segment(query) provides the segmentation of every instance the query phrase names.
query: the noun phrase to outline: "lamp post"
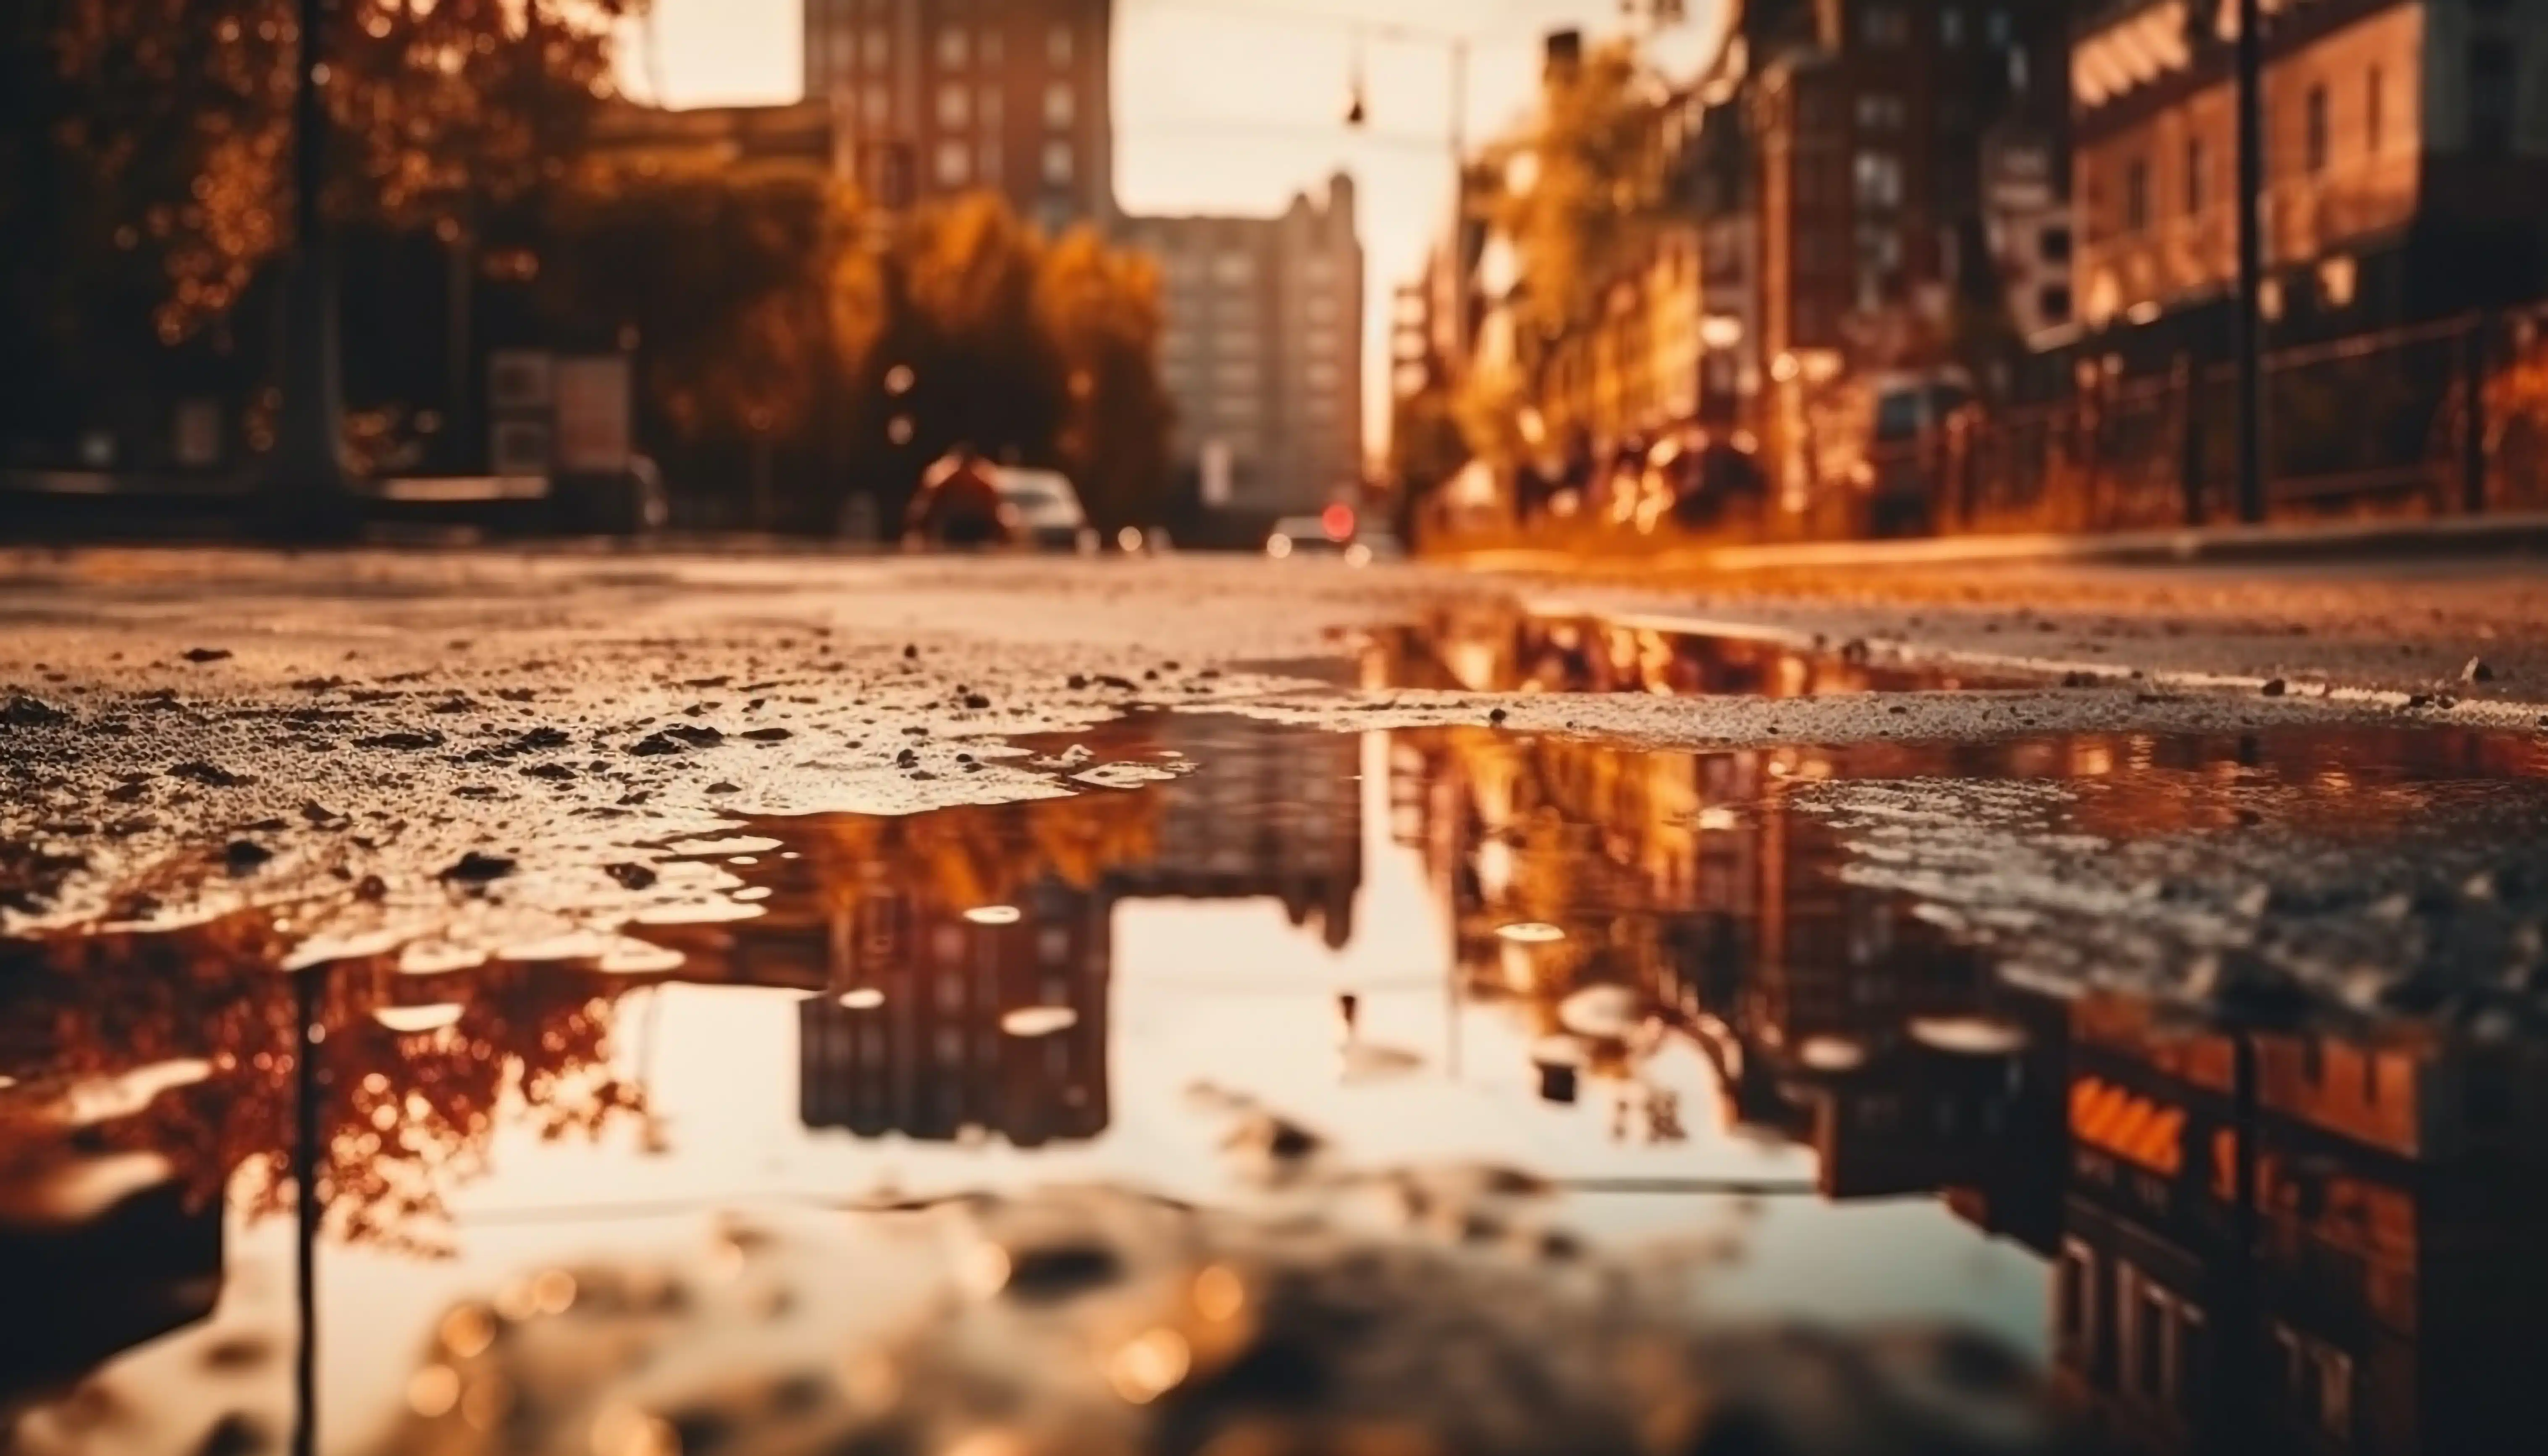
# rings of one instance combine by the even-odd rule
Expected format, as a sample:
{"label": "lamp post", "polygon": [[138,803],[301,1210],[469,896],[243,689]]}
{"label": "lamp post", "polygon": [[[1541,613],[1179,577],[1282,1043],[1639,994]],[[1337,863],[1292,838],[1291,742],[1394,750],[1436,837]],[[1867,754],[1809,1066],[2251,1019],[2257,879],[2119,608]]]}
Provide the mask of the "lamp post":
{"label": "lamp post", "polygon": [[2262,102],[2261,0],[2238,0],[2236,45],[2237,219],[2236,359],[2237,505],[2241,522],[2263,522],[2267,512],[2263,428],[2265,405],[2262,371],[2263,210],[2266,206]]}
{"label": "lamp post", "polygon": [[278,436],[264,483],[267,527],[293,538],[322,538],[350,533],[353,517],[342,456],[342,408],[333,254],[323,215],[328,124],[324,91],[330,80],[324,46],[329,0],[298,0],[298,47],[293,104],[294,252],[287,279],[285,352]]}

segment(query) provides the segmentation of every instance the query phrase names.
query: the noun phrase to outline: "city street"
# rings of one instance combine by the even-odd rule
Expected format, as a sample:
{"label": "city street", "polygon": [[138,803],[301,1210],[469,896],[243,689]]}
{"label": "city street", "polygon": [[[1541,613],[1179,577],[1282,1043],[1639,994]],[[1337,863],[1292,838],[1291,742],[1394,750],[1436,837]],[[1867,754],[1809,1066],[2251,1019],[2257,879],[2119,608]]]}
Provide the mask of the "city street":
{"label": "city street", "polygon": [[[2516,1198],[2439,1204],[2408,1174],[2472,1117],[2530,1127],[2548,1005],[2548,580],[2526,562],[1871,574],[1661,585],[1203,556],[1098,559],[482,552],[15,554],[1,575],[0,1279],[102,1292],[75,1325],[15,1326],[0,1409],[24,1450],[77,1450],[92,1407],[147,1415],[130,1450],[189,1449],[204,1423],[264,1439],[313,1400],[323,1449],[439,1450],[501,1391],[545,1450],[617,1385],[576,1364],[652,1329],[651,1406],[719,1420],[844,1338],[897,1351],[931,1430],[1012,1401],[1027,1431],[1077,1431],[1091,1381],[1176,1383],[1206,1342],[1085,1374],[1047,1347],[1080,1323],[878,1327],[879,1314],[972,1277],[961,1243],[808,1216],[996,1188],[975,1219],[1005,1254],[1001,1279],[1101,1280],[1134,1310],[1184,1309],[1186,1277],[1289,1279],[1323,1313],[1404,1282],[1387,1318],[1458,1331],[1437,1365],[1403,1368],[1320,1338],[1322,1376],[1440,1424],[1478,1401],[1474,1361],[1543,1361],[1553,1330],[1580,1350],[1704,1337],[1707,1370],[1759,1370],[1739,1409],[1818,1449],[2036,1449],[2028,1368],[2072,1369],[2070,1269],[2108,1238],[2105,1178],[2172,1188],[2182,1145],[2311,1148],[2313,1176],[2416,1211],[2432,1246],[2502,1250],[2507,1290],[2537,1288]],[[1618,1387],[1565,1365],[1479,1418],[1564,1446],[1580,1418],[1699,1420],[1669,1388]],[[1165,1255],[1157,1195],[1317,1211],[1320,1234],[1206,1221]],[[2453,1085],[2505,1103],[2359,1105],[2299,1076],[2304,1058],[2382,1088]],[[1633,1310],[1562,1294],[1582,1239],[1655,1292]],[[2459,1394],[2444,1439],[2507,1385],[2480,1361],[2422,1377]],[[2505,1309],[2442,1302],[2430,1320],[2529,1348]],[[1408,1232],[1539,1269],[1531,1284],[1410,1251]],[[2262,1330],[2290,1317],[2251,1294],[2212,1314]],[[2483,1137],[2446,1166],[2510,1190]],[[739,1367],[722,1339],[761,1320],[779,1333]],[[2194,1241],[2204,1279],[2237,1277],[2226,1246]],[[322,1354],[315,1373],[284,1368],[296,1327]],[[295,1250],[322,1273],[291,1309]],[[292,1186],[324,1192],[295,1237]],[[856,1430],[856,1406],[802,1417]]]}

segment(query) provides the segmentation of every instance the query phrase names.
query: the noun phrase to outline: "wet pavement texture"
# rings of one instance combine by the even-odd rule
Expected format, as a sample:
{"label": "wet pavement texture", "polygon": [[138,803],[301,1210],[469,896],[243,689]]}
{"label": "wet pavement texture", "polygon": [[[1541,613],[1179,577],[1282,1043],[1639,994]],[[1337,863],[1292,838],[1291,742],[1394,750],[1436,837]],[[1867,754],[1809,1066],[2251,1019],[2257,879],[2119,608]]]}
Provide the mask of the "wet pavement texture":
{"label": "wet pavement texture", "polygon": [[[540,940],[311,941],[321,906],[243,903],[206,919],[31,932],[0,947],[0,1424],[13,1450],[54,1451],[1156,1451],[2481,1450],[2521,1415],[2548,1310],[2548,1253],[2531,1232],[2548,1200],[2548,1060],[2540,1053],[2548,754],[2531,735],[2274,716],[2254,726],[1681,749],[1476,721],[1339,730],[1233,703],[1013,736],[1000,766],[1039,795],[893,815],[715,813],[608,867],[629,898]],[[1870,662],[1844,642],[1819,655],[1501,618],[1476,632],[1378,635],[1349,678],[1384,692],[1870,697],[1870,710],[1975,687]],[[452,864],[440,891],[460,912],[517,891],[495,858]]]}

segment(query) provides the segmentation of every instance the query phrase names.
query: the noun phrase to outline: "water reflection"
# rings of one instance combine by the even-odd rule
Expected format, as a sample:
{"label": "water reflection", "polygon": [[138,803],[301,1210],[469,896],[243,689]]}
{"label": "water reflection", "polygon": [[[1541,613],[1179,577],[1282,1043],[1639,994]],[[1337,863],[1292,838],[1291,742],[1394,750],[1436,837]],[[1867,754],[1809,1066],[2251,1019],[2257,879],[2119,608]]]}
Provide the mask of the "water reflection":
{"label": "water reflection", "polygon": [[[424,1315],[454,1283],[510,1271],[528,1221],[575,1248],[615,1221],[774,1197],[838,1203],[888,1188],[1103,1173],[1203,1193],[1209,1144],[1181,1094],[1205,1081],[1320,1125],[1362,1158],[1490,1154],[1551,1174],[1596,1236],[1745,1227],[1754,1257],[1727,1275],[1729,1298],[1842,1321],[1912,1310],[1997,1330],[2038,1354],[2075,1403],[2127,1446],[2175,1451],[2224,1440],[2445,1451],[2507,1413],[2548,1294],[2548,1258],[2522,1230],[2541,1207],[2548,1077],[2531,1047],[2431,1027],[2381,1034],[2206,1028],[2114,996],[2063,1001],[2022,990],[1914,897],[1846,880],[1843,831],[1796,800],[1831,780],[2024,779],[2071,784],[2054,830],[2133,838],[2238,827],[2259,813],[2362,837],[2423,798],[2542,774],[2535,744],[2403,729],[2380,741],[2315,735],[1654,754],[1468,729],[1342,737],[1215,718],[1153,717],[1106,730],[1110,759],[1200,766],[1185,777],[1070,798],[916,816],[752,824],[678,852],[732,878],[726,914],[635,930],[657,953],[633,975],[566,961],[416,972],[393,955],[313,971],[319,1092],[299,1103],[296,983],[273,926],[243,917],[169,936],[74,936],[0,952],[0,1281],[49,1277],[98,1292],[99,1328],[75,1337],[8,1321],[3,1390],[46,1373],[40,1347],[73,1368],[205,1315],[222,1262],[294,1204],[294,1157],[308,1154],[322,1196],[322,1320],[364,1341],[399,1308]],[[378,1401],[347,1360],[327,1366],[346,1407]]]}
{"label": "water reflection", "polygon": [[1484,604],[1446,608],[1430,622],[1383,637],[1365,668],[1385,683],[1446,690],[1595,693],[1626,692],[1672,696],[1740,695],[1782,698],[1874,692],[1951,690],[2016,684],[1967,672],[1877,661],[1866,642],[1819,639],[1800,647],[1739,637],[1700,635],[1667,624],[1557,613],[1522,613]]}

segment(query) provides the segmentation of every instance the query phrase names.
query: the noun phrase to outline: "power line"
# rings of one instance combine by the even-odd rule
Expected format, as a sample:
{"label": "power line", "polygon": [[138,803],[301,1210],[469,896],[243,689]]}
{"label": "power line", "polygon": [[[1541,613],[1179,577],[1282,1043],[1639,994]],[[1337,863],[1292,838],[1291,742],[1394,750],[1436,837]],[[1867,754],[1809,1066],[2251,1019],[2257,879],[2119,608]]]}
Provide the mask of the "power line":
{"label": "power line", "polygon": [[1340,123],[1329,124],[1237,118],[1183,116],[1118,118],[1118,132],[1155,132],[1159,135],[1145,138],[1147,144],[1188,136],[1258,136],[1333,142],[1340,146],[1362,143],[1440,156],[1450,144],[1447,134],[1376,132]]}
{"label": "power line", "polygon": [[1320,30],[1386,41],[1403,41],[1444,46],[1490,46],[1535,45],[1541,40],[1537,31],[1497,36],[1377,19],[1343,12],[1252,4],[1247,0],[1145,0],[1150,7],[1228,15],[1269,26],[1308,30]]}

